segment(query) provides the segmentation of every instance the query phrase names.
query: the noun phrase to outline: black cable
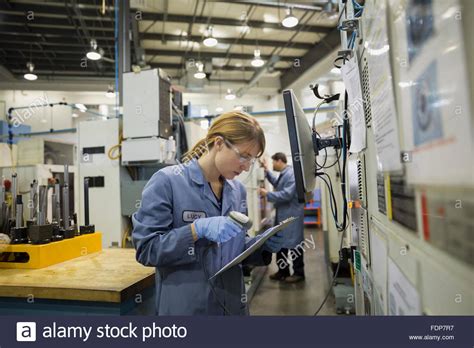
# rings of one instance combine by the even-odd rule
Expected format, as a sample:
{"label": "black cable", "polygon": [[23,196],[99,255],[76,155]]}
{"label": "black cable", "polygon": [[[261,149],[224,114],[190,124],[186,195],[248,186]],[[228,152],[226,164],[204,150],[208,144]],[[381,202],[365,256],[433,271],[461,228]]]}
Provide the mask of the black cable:
{"label": "black cable", "polygon": [[338,264],[334,273],[334,275],[330,284],[329,283],[329,288],[324,299],[319,307],[314,314],[314,316],[317,316],[323,307],[327,300],[331,292],[333,286],[337,277],[339,272],[342,259],[342,248],[345,230],[341,232],[341,238],[339,250],[339,257]]}
{"label": "black cable", "polygon": [[340,24],[341,16],[342,18],[343,13],[345,13],[347,4],[347,2],[344,2],[344,6],[339,15],[337,22],[337,28],[339,28]]}
{"label": "black cable", "polygon": [[[342,229],[346,226],[347,221],[346,216],[347,218],[347,208],[348,202],[347,204],[346,189],[346,174],[347,152],[348,124],[348,120],[345,118],[343,121],[343,125],[342,130],[343,134],[342,139],[342,150],[343,162],[341,176],[341,191],[343,198],[343,218]],[[348,108],[348,94],[347,89],[345,92],[344,109],[347,114]]]}
{"label": "black cable", "polygon": [[[342,229],[341,225],[338,221],[338,217],[339,213],[337,203],[337,201],[335,197],[334,190],[331,177],[325,173],[322,174],[325,175],[326,175],[329,183],[328,188],[329,189],[332,200],[333,200],[334,210],[333,216],[336,227],[340,230]],[[324,180],[324,179],[322,176],[321,178]]]}
{"label": "black cable", "polygon": [[341,152],[338,153],[337,149],[335,149],[336,153],[336,157],[337,157],[336,159],[331,165],[327,166],[323,166],[322,169],[328,169],[336,165],[337,163],[339,166],[339,161],[341,154]]}
{"label": "black cable", "polygon": [[[331,292],[333,286],[338,275],[340,269],[342,258],[342,247],[343,243],[344,235],[348,226],[343,224],[342,229],[339,228],[337,221],[337,206],[330,176],[324,172],[322,175],[326,175],[328,179],[328,182],[323,176],[319,177],[324,181],[328,188],[330,192],[330,196],[332,197],[332,202],[330,198],[330,203],[331,209],[334,219],[334,221],[339,232],[341,232],[341,239],[339,249],[339,257],[338,264],[334,273],[331,283],[329,284],[329,288],[324,299],[319,307],[314,314],[314,316],[317,316],[323,307],[327,300]],[[333,201],[335,206],[333,210]],[[344,213],[347,215],[347,212]]]}

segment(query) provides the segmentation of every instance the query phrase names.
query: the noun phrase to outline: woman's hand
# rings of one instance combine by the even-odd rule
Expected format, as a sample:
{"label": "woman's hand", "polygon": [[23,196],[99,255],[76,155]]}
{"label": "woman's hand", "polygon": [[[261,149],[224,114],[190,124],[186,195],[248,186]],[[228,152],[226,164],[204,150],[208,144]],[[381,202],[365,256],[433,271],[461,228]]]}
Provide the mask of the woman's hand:
{"label": "woman's hand", "polygon": [[229,218],[224,216],[215,216],[217,217],[204,218],[195,220],[193,224],[198,238],[205,238],[211,241],[221,243],[225,242],[236,236],[239,233],[244,232],[244,229],[238,225]]}

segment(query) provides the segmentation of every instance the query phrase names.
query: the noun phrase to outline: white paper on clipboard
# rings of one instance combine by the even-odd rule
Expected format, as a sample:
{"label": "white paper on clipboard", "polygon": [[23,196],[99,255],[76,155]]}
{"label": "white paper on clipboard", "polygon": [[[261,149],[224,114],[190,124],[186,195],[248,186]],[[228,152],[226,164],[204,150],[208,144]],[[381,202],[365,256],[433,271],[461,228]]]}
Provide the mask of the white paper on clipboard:
{"label": "white paper on clipboard", "polygon": [[280,231],[298,219],[297,217],[290,217],[277,225],[268,229],[259,236],[261,236],[257,241],[227,264],[223,268],[213,275],[210,279],[212,279],[217,276],[236,265],[241,263],[245,259],[262,246],[270,237],[274,235],[279,231]]}

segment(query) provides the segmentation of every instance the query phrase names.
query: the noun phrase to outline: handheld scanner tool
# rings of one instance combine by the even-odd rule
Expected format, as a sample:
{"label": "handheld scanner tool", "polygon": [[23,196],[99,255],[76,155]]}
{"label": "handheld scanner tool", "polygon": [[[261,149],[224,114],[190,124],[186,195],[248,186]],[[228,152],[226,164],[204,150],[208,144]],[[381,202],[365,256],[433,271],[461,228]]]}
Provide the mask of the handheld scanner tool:
{"label": "handheld scanner tool", "polygon": [[251,228],[253,224],[252,220],[247,216],[239,212],[235,211],[231,211],[229,215],[229,218],[234,222],[243,228],[245,228],[247,230]]}

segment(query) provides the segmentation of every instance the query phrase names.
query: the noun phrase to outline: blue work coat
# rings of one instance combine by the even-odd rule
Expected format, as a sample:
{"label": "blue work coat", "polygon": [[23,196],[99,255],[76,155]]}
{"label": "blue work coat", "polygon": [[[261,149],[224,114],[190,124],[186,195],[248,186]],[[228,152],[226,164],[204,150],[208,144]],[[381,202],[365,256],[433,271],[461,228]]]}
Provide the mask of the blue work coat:
{"label": "blue work coat", "polygon": [[[208,279],[257,240],[242,233],[224,243],[218,244],[202,238],[194,242],[190,225],[195,219],[216,216],[227,216],[232,210],[247,214],[246,191],[242,183],[235,180],[224,180],[221,208],[197,161],[193,160],[187,163],[164,168],[154,174],[143,190],[141,207],[132,217],[134,229],[132,235],[136,251],[137,261],[146,266],[156,266],[156,315],[244,315],[248,313],[241,265],[235,266],[212,280],[214,291],[210,285]],[[257,265],[269,264],[272,255],[262,248],[248,257],[245,262]]]}
{"label": "blue work coat", "polygon": [[275,225],[292,216],[299,218],[283,230],[277,233],[285,238],[284,239],[283,248],[292,249],[304,240],[304,204],[298,202],[293,168],[291,166],[287,166],[277,177],[269,171],[266,171],[266,177],[273,186],[275,191],[267,193],[267,200],[273,203],[276,211]]}

